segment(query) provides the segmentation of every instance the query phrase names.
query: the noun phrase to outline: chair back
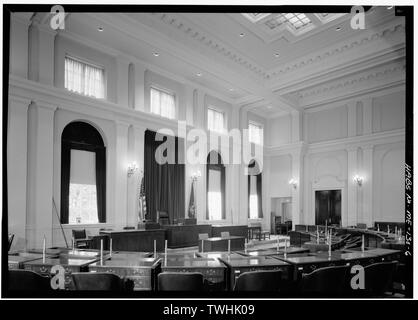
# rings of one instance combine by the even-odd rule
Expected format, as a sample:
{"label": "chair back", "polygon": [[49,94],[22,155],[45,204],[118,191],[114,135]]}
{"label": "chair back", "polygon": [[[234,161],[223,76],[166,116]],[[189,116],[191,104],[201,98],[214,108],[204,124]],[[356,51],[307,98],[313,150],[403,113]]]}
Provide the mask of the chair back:
{"label": "chair back", "polygon": [[51,291],[53,290],[50,284],[50,277],[46,276],[43,276],[39,274],[29,270],[24,270],[14,269],[8,271],[8,289],[12,291],[14,290],[19,291]]}
{"label": "chair back", "polygon": [[157,211],[157,222],[161,225],[168,225],[170,224],[169,217],[168,213],[165,211]]}
{"label": "chair back", "polygon": [[202,273],[192,272],[185,272],[187,273],[179,272],[163,272],[158,275],[158,290],[161,291],[202,291],[204,286],[203,287],[204,282]]}
{"label": "chair back", "polygon": [[235,282],[234,291],[279,291],[281,286],[282,272],[277,270],[263,270],[259,271],[255,271],[245,272],[239,275]]}
{"label": "chair back", "polygon": [[226,231],[227,232],[221,232],[221,238],[226,238],[230,237],[230,233]]}
{"label": "chair back", "polygon": [[83,229],[81,230],[72,230],[72,235],[75,240],[80,239],[85,239],[87,238],[86,231],[87,230]]}
{"label": "chair back", "polygon": [[129,291],[133,290],[133,283],[131,280],[127,280],[120,278],[117,274],[102,272],[104,273],[90,272],[81,272],[77,273],[72,273],[72,277],[74,285],[76,290],[93,291]]}
{"label": "chair back", "polygon": [[8,237],[8,250],[9,252],[12,245],[14,238],[14,234],[9,234]]}
{"label": "chair back", "polygon": [[350,271],[350,267],[345,265],[343,266],[335,266],[320,268],[308,274],[303,274],[299,285],[300,291],[305,293],[328,294],[332,293],[336,294],[340,294],[344,292],[346,288],[346,282],[347,276]]}
{"label": "chair back", "polygon": [[393,283],[393,279],[396,269],[398,262],[396,261],[391,261],[387,262],[381,262],[369,265],[364,267],[365,287],[366,291],[371,294],[376,295],[382,295],[386,292],[392,290]]}
{"label": "chair back", "polygon": [[208,239],[209,237],[208,233],[202,233],[198,234],[199,241],[200,240]]}

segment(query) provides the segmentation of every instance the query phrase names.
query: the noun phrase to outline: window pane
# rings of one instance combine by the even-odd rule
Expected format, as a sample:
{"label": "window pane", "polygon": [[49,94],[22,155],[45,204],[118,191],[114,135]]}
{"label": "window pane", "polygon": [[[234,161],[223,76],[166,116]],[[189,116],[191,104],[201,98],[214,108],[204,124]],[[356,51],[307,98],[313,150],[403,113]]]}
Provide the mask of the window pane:
{"label": "window pane", "polygon": [[222,197],[221,192],[208,192],[208,203],[209,219],[212,220],[221,220],[222,218]]}
{"label": "window pane", "polygon": [[224,114],[221,112],[208,108],[208,129],[211,131],[220,132],[220,133],[224,132]]}
{"label": "window pane", "polygon": [[104,98],[104,71],[103,69],[80,61],[69,57],[65,57],[65,88],[71,91],[88,96],[99,98]]}
{"label": "window pane", "polygon": [[250,204],[249,202],[250,210],[250,218],[253,219],[257,219],[258,217],[258,199],[257,194],[251,194],[250,197]]}
{"label": "window pane", "polygon": [[250,123],[249,126],[249,141],[253,143],[260,144],[262,144],[263,140],[262,127],[259,125],[254,124]]}
{"label": "window pane", "polygon": [[166,92],[153,88],[151,88],[151,113],[157,114],[164,117],[171,119],[175,119],[175,96]]}
{"label": "window pane", "polygon": [[81,223],[85,224],[94,223],[98,223],[97,200],[96,178],[95,167],[96,154],[93,152],[77,150],[72,149],[71,152],[70,177],[69,208],[69,223],[72,224]]}

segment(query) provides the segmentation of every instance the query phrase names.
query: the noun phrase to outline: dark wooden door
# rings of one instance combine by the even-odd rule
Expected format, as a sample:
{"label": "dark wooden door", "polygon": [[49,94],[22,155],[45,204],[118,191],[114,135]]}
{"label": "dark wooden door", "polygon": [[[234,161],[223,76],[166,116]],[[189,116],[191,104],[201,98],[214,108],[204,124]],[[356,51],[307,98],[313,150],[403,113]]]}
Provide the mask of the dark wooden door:
{"label": "dark wooden door", "polygon": [[325,225],[325,221],[329,225],[333,224],[340,225],[341,217],[341,190],[320,190],[315,192],[315,209],[316,221],[315,221],[317,225]]}

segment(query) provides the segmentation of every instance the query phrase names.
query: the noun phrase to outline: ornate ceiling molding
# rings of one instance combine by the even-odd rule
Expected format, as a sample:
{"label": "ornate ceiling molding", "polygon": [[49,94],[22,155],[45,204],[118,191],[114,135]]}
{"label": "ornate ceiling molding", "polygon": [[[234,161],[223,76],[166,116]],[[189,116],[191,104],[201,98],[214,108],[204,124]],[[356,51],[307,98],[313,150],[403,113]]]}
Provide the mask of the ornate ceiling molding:
{"label": "ornate ceiling molding", "polygon": [[383,28],[360,38],[354,39],[350,42],[344,41],[340,43],[336,46],[334,46],[314,55],[306,56],[298,61],[286,65],[278,69],[273,71],[267,75],[267,79],[275,78],[308,66],[318,63],[324,63],[323,60],[346,52],[374,42],[390,36],[396,33],[405,33],[405,26],[403,22],[398,22],[400,23],[390,25]]}
{"label": "ornate ceiling molding", "polygon": [[195,40],[220,54],[252,72],[263,79],[267,79],[267,71],[256,63],[235,50],[234,50],[214,37],[192,25],[192,23],[188,22],[184,19],[180,19],[179,15],[174,15],[166,13],[151,13],[152,16],[159,19],[166,24],[181,31],[190,38]]}

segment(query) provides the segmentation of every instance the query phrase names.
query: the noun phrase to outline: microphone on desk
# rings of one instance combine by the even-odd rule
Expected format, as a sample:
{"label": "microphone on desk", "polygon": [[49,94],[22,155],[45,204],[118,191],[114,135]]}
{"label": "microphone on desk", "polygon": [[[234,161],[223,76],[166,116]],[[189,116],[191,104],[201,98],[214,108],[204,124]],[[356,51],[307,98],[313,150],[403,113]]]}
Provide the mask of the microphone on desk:
{"label": "microphone on desk", "polygon": [[101,239],[100,242],[100,264],[103,265],[103,239]]}
{"label": "microphone on desk", "polygon": [[46,258],[46,238],[44,234],[43,243],[43,250],[42,252],[43,262],[45,265],[46,260],[45,262]]}
{"label": "microphone on desk", "polygon": [[362,244],[361,249],[363,253],[365,249],[364,235],[362,235]]}
{"label": "microphone on desk", "polygon": [[228,255],[230,255],[231,245],[231,240],[228,240]]}
{"label": "microphone on desk", "polygon": [[156,258],[157,257],[156,254],[156,241],[154,238],[154,252],[153,257]]}
{"label": "microphone on desk", "polygon": [[112,257],[112,238],[110,238],[110,249],[109,256]]}

